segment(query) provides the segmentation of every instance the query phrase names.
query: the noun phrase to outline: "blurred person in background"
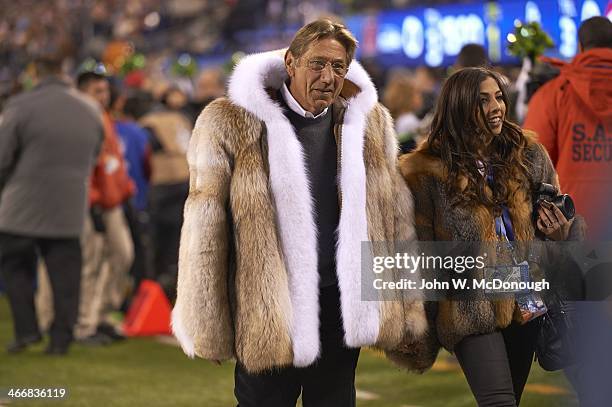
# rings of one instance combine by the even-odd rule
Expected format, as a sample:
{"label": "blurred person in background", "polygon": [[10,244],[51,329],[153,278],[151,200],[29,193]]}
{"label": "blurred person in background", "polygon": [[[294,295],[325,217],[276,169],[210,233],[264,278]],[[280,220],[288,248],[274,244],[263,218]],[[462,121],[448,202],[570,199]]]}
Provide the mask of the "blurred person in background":
{"label": "blurred person in background", "polygon": [[164,108],[170,111],[176,111],[180,112],[186,107],[188,102],[188,98],[186,94],[182,89],[177,86],[170,86],[163,94],[161,100],[162,105],[163,104]]}
{"label": "blurred person in background", "polygon": [[37,324],[34,299],[37,264],[40,255],[46,266],[54,297],[54,318],[49,331],[50,339],[46,352],[52,354],[65,354],[73,338],[73,328],[77,321],[81,276],[82,256],[79,238],[82,232],[87,206],[87,183],[103,138],[103,129],[99,107],[72,88],[62,77],[62,59],[54,56],[39,58],[35,63],[39,83],[32,90],[9,99],[0,119],[0,270],[4,279],[13,317],[15,341],[6,348],[11,353],[22,351],[30,344],[40,341],[41,335]]}
{"label": "blurred person in background", "polygon": [[188,105],[192,125],[195,125],[197,118],[204,108],[211,102],[217,98],[222,97],[225,93],[225,78],[221,68],[209,68],[201,71],[196,81],[195,89],[192,97]]}
{"label": "blurred person in background", "polygon": [[178,265],[178,254],[181,228],[183,219],[183,207],[189,191],[189,172],[186,155],[192,129],[191,122],[181,110],[187,102],[186,94],[176,87],[169,87],[162,97],[162,108],[151,112],[141,118],[139,124],[149,130],[152,150],[152,176],[150,181],[149,204],[153,242],[155,277],[162,286],[170,299],[174,300]]}
{"label": "blurred person in background", "polygon": [[[570,64],[547,60],[560,69],[559,75],[539,88],[530,100],[524,127],[534,130],[548,151],[559,174],[559,181],[564,192],[572,196],[577,210],[584,214],[588,225],[587,234],[591,241],[605,242],[594,259],[604,259],[610,251],[612,236],[612,219],[609,202],[612,196],[612,23],[608,18],[596,16],[584,21],[578,30],[579,52]],[[576,303],[580,325],[580,337],[576,345],[578,365],[565,370],[566,374],[576,389],[582,406],[600,406],[608,404],[612,398],[610,379],[612,372],[612,353],[610,346],[612,335],[612,316],[609,311],[612,297],[612,264],[609,260],[585,274],[585,302]]]}
{"label": "blurred person in background", "polygon": [[[417,239],[424,241],[495,242],[529,242],[539,239],[564,241],[582,239],[584,223],[578,216],[569,222],[557,207],[547,202],[537,208],[535,223],[531,187],[541,182],[556,185],[556,173],[543,146],[507,119],[508,96],[503,81],[499,75],[485,68],[464,68],[451,75],[442,88],[429,137],[417,150],[400,158],[400,169],[414,196]],[[539,326],[538,320],[523,321],[514,297],[498,299],[483,298],[478,294],[474,297],[454,299],[460,290],[455,290],[449,298],[432,304],[435,341],[431,343],[431,351],[436,354],[440,345],[455,354],[479,406],[518,406],[533,360]]]}
{"label": "blurred person in background", "polygon": [[506,113],[510,121],[516,121],[516,107],[518,92],[507,75],[502,68],[497,66],[493,67],[486,50],[484,46],[476,43],[471,43],[463,46],[458,54],[454,64],[450,69],[451,73],[463,68],[470,67],[485,67],[495,70],[502,78],[507,85],[509,101],[509,105]]}
{"label": "blurred person in background", "polygon": [[427,66],[418,66],[415,70],[413,81],[418,87],[422,94],[423,98],[423,104],[422,108],[418,113],[418,117],[422,119],[434,110],[436,102],[440,89],[442,83],[445,77],[444,72]]}
{"label": "blurred person in background", "polygon": [[452,69],[454,71],[464,68],[469,67],[488,67],[491,65],[487,55],[486,49],[480,44],[471,43],[463,46],[458,54]]}
{"label": "blurred person in background", "polygon": [[126,204],[124,209],[134,245],[134,260],[130,272],[134,280],[134,287],[136,290],[143,278],[152,278],[149,231],[149,207],[148,203],[151,174],[151,158],[152,152],[150,142],[150,133],[139,124],[138,120],[148,111],[151,104],[151,99],[149,95],[142,91],[133,90],[126,93],[120,93],[113,104],[114,123],[117,133],[121,139],[129,176],[134,181],[136,188],[135,194]]}
{"label": "blurred person in background", "polygon": [[389,110],[394,121],[395,129],[400,145],[400,152],[403,154],[411,151],[415,149],[419,141],[419,133],[421,122],[415,113],[421,110],[423,103],[422,95],[415,85],[412,78],[407,73],[400,73],[392,76],[384,89],[383,103]]}
{"label": "blurred person in background", "polygon": [[413,237],[410,194],[396,169],[397,143],[388,111],[378,103],[376,90],[367,73],[353,58],[357,40],[343,25],[322,18],[304,26],[297,32],[288,50],[253,54],[239,61],[231,79],[227,98],[220,98],[208,105],[197,121],[188,155],[192,179],[181,238],[177,299],[172,315],[173,331],[186,354],[214,361],[236,359],[234,393],[241,407],[266,406],[295,406],[301,393],[303,406],[356,406],[355,373],[361,345],[393,350],[408,338],[418,338],[426,326],[422,303],[395,296],[395,301],[361,301],[360,242],[370,239],[411,241]]}
{"label": "blurred person in background", "polygon": [[595,240],[612,240],[611,226],[608,199],[598,197],[612,197],[612,191],[612,94],[612,22],[604,17],[592,17],[582,23],[578,32],[580,52],[571,63],[553,62],[562,69],[560,75],[537,90],[530,101],[524,127],[536,132],[540,140],[547,149],[558,172],[562,189],[574,199],[577,211],[583,214],[587,222],[589,238]]}
{"label": "blurred person in background", "polygon": [[378,60],[374,57],[365,57],[360,59],[360,63],[366,71],[370,77],[376,89],[383,89],[387,78],[387,74],[384,68]]}
{"label": "blurred person in background", "polygon": [[421,120],[417,138],[426,138],[429,133],[434,112],[435,105],[440,89],[441,84],[445,77],[441,70],[419,65],[415,70],[413,78],[413,83],[420,93],[422,98],[421,108],[415,115]]}
{"label": "blurred person in background", "polygon": [[124,300],[127,288],[128,274],[133,261],[134,253],[132,237],[122,207],[134,193],[135,185],[129,177],[119,138],[116,133],[112,120],[108,111],[110,100],[110,87],[109,80],[102,71],[86,71],[77,76],[77,85],[80,91],[95,100],[103,111],[104,140],[98,160],[91,177],[89,201],[90,207],[90,216],[86,218],[83,236],[84,259],[81,289],[82,295],[76,334],[77,338],[85,344],[106,344],[121,338],[110,320],[111,313],[119,310]]}

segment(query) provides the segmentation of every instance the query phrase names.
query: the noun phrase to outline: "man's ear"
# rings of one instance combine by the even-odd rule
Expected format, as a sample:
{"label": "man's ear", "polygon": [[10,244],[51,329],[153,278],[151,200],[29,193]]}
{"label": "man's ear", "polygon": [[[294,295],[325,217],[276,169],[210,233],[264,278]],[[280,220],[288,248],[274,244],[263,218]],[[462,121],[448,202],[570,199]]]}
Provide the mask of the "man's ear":
{"label": "man's ear", "polygon": [[284,60],[285,62],[285,67],[289,78],[293,78],[293,77],[295,73],[295,68],[297,61],[297,60],[289,50],[286,51]]}

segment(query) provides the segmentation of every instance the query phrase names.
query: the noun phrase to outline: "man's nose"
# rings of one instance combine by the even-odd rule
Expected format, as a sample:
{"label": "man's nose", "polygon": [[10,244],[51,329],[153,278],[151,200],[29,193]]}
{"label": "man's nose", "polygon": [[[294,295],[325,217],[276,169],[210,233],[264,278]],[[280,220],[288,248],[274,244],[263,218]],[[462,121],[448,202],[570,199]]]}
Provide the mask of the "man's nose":
{"label": "man's nose", "polygon": [[326,64],[326,65],[321,72],[320,76],[320,80],[325,83],[328,84],[332,82],[333,82],[334,73],[331,64]]}

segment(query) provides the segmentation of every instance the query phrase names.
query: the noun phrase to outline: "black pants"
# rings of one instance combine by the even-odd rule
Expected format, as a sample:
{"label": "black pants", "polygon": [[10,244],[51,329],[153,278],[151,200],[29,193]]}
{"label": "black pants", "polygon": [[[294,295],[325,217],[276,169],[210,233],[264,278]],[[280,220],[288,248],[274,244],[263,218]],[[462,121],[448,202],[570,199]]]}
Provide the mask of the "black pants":
{"label": "black pants", "polygon": [[532,321],[524,325],[520,325],[514,322],[507,328],[501,331],[482,335],[475,335],[464,338],[455,348],[455,352],[466,378],[479,406],[494,406],[498,407],[513,406],[518,406],[529,374],[534,355],[536,338],[539,326],[537,321]]}
{"label": "black pants", "polygon": [[576,357],[576,363],[566,368],[564,372],[577,393],[580,407],[596,407],[610,405],[612,398],[612,351],[611,347],[612,341],[612,303],[608,301],[585,301],[572,304],[576,310],[576,318],[579,322],[578,331],[572,334],[575,339],[573,352]]}
{"label": "black pants", "polygon": [[146,278],[152,279],[156,278],[152,269],[153,263],[151,249],[151,239],[149,229],[149,214],[145,211],[139,211],[127,202],[124,206],[124,213],[131,235],[134,247],[134,260],[129,272],[134,281],[134,288],[137,290],[142,280]]}
{"label": "black pants", "polygon": [[51,344],[62,346],[69,344],[72,339],[72,331],[77,319],[79,302],[80,281],[82,260],[79,238],[62,239],[36,238],[0,233],[0,271],[4,280],[11,308],[16,339],[39,335],[34,300],[38,255],[44,259],[52,288],[54,301],[54,320],[50,328]]}
{"label": "black pants", "polygon": [[181,230],[182,226],[184,205],[189,193],[189,182],[185,183],[153,186],[150,190],[150,205],[151,225],[153,237],[153,245],[155,272],[155,278],[162,286],[170,301],[174,302],[176,298],[176,287],[178,268],[178,256]]}
{"label": "black pants", "polygon": [[355,407],[355,372],[360,350],[346,348],[344,344],[344,335],[341,320],[339,294],[337,285],[320,289],[320,313],[321,357],[312,365],[305,368],[288,367],[261,374],[250,374],[237,362],[235,372],[235,394],[240,407],[295,407],[301,392],[303,407]]}

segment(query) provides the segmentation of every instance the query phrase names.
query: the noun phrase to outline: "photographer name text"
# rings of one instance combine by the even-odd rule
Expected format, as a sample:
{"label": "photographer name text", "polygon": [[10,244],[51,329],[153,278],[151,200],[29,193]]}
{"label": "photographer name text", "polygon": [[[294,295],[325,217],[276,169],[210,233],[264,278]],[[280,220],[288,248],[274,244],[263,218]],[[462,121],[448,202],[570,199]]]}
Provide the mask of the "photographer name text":
{"label": "photographer name text", "polygon": [[407,279],[401,279],[397,281],[385,281],[382,279],[375,279],[372,286],[377,290],[450,290],[451,288],[457,290],[475,290],[482,289],[490,291],[510,292],[519,291],[534,291],[538,292],[550,289],[550,283],[546,280],[523,282],[525,281],[505,281],[501,279],[474,279],[470,280],[466,279],[455,279],[451,281],[442,281],[435,279],[430,280],[422,279],[418,281]]}

